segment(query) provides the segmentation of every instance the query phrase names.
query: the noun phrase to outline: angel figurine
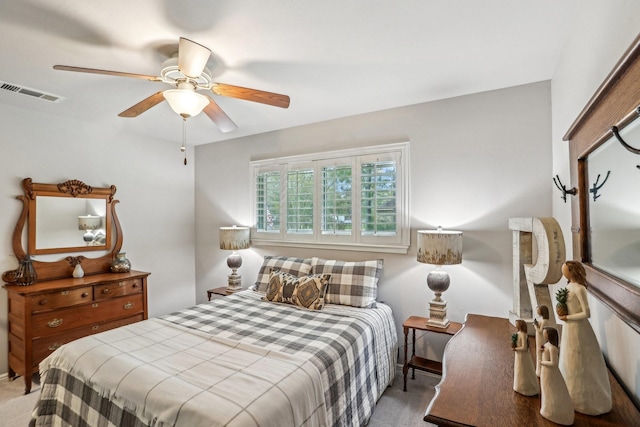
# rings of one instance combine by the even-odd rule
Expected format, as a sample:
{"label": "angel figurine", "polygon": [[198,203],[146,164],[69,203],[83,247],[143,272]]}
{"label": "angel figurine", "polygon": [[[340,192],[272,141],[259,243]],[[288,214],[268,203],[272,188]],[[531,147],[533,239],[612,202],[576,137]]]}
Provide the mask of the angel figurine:
{"label": "angel figurine", "polygon": [[612,397],[608,373],[600,347],[594,332],[589,322],[590,310],[587,295],[586,273],[583,265],[577,261],[566,261],[562,267],[562,273],[568,281],[567,287],[568,291],[567,304],[568,314],[559,316],[559,319],[565,322],[562,332],[562,337],[560,345],[560,370],[563,375],[575,409],[578,412],[594,416],[609,412],[612,408]]}
{"label": "angel figurine", "polygon": [[540,414],[545,418],[555,423],[562,425],[572,425],[574,421],[574,409],[570,395],[563,377],[559,369],[558,331],[552,327],[545,327],[543,330],[543,336],[546,342],[538,348],[538,352],[541,358],[541,373],[540,377],[541,405]]}
{"label": "angel figurine", "polygon": [[[538,318],[534,318],[533,323],[535,330],[536,348],[540,348],[545,342],[543,335],[543,330],[549,323],[549,308],[545,305],[538,305],[537,309],[537,313],[540,318],[538,322]],[[540,365],[541,355],[538,350],[536,353],[536,375],[540,378]]]}
{"label": "angel figurine", "polygon": [[540,390],[538,380],[529,350],[527,328],[526,322],[522,319],[518,319],[515,324],[517,331],[516,345],[512,348],[515,353],[514,366],[514,376],[513,389],[520,394],[527,396],[532,396],[538,394]]}

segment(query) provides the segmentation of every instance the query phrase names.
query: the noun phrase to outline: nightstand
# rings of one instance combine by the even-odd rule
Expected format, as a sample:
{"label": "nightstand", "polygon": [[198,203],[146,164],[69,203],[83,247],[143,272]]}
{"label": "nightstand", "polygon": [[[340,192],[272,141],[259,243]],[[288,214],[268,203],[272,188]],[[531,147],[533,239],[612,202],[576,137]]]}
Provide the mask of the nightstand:
{"label": "nightstand", "polygon": [[217,295],[226,296],[231,294],[231,292],[227,292],[227,286],[223,286],[225,287],[220,287],[207,290],[208,301],[209,300],[210,302],[213,294]]}
{"label": "nightstand", "polygon": [[[420,330],[430,332],[450,335],[453,336],[462,328],[462,324],[457,322],[450,322],[447,328],[440,328],[426,325],[428,318],[415,316],[411,316],[403,322],[404,338],[404,364],[403,368],[404,382],[403,390],[407,391],[407,372],[412,368],[412,379],[415,379],[415,369],[442,375],[442,366],[441,362],[431,360],[421,357],[415,355],[415,344],[416,330]],[[410,328],[412,331],[412,352],[410,360],[408,357],[408,337]]]}

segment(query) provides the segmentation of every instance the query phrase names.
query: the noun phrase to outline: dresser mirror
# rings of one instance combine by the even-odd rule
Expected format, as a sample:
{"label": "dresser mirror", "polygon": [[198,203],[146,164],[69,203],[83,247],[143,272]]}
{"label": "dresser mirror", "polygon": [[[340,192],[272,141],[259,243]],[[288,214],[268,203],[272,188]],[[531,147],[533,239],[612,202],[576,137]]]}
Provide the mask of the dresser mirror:
{"label": "dresser mirror", "polygon": [[631,146],[640,149],[640,119],[637,119],[640,99],[640,37],[638,35],[578,116],[565,135],[564,140],[569,141],[571,186],[577,188],[577,194],[571,197],[571,228],[573,257],[585,265],[590,293],[597,298],[633,329],[640,333],[640,271],[638,267],[640,255],[640,156],[623,147],[616,137],[614,129],[618,129],[621,137]]}
{"label": "dresser mirror", "polygon": [[28,251],[31,255],[50,254],[104,250],[110,246],[111,232],[110,213],[107,207],[112,201],[115,188],[94,188],[78,180],[72,180],[57,184],[42,184],[34,183],[28,178],[24,183],[25,193],[28,200]]}
{"label": "dresser mirror", "polygon": [[[640,288],[640,155],[630,152],[614,136],[608,139],[588,156],[589,205],[591,258],[593,266],[615,275]],[[640,119],[636,119],[625,128],[619,130],[620,137],[631,146],[640,147]]]}
{"label": "dresser mirror", "polygon": [[107,246],[106,199],[92,199],[81,197],[36,196],[35,203],[35,230],[28,229],[30,234],[33,230],[35,237],[28,242],[34,242],[34,247],[29,247],[29,252],[34,254],[51,253],[52,249],[56,253],[78,250],[104,250]]}
{"label": "dresser mirror", "polygon": [[[13,233],[12,244],[14,253],[19,262],[25,261],[27,255],[36,256],[32,261],[38,277],[38,281],[60,278],[71,277],[74,267],[79,263],[86,274],[108,272],[111,263],[122,246],[122,232],[115,210],[118,201],[114,199],[116,187],[93,187],[78,180],[70,180],[55,184],[35,183],[29,178],[22,180],[24,194],[16,197],[23,202],[23,208]],[[3,273],[3,280],[11,282],[13,271]],[[89,251],[102,251],[93,257],[82,255]],[[23,241],[26,235],[26,249]],[[64,257],[56,259],[56,254]]]}

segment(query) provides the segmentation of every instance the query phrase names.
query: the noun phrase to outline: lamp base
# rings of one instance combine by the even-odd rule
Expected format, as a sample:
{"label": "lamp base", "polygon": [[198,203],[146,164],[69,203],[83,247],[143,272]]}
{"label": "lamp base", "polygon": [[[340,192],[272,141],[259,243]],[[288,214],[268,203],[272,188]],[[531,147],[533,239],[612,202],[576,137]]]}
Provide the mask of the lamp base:
{"label": "lamp base", "polygon": [[227,264],[230,269],[231,267],[232,273],[228,277],[228,282],[227,293],[231,293],[236,292],[242,289],[241,282],[241,275],[237,274],[237,270],[242,264],[242,258],[238,253],[234,252],[227,257]]}
{"label": "lamp base", "polygon": [[241,275],[237,275],[235,272],[229,275],[228,276],[228,280],[227,293],[231,293],[236,292],[242,289],[241,280]]}
{"label": "lamp base", "polygon": [[91,244],[94,239],[94,235],[92,232],[92,230],[86,230],[86,231],[83,235],[83,239],[87,246],[91,245]]}
{"label": "lamp base", "polygon": [[445,328],[449,325],[449,321],[447,318],[447,305],[446,301],[442,300],[441,295],[449,288],[450,280],[449,274],[438,266],[437,269],[430,272],[427,277],[427,282],[428,286],[434,293],[434,298],[430,301],[429,308],[429,318],[426,325],[439,328]]}
{"label": "lamp base", "polygon": [[430,301],[429,308],[429,318],[425,325],[440,328],[447,328],[450,322],[447,318],[447,306],[446,301],[440,299],[440,295],[436,295],[437,300],[435,299]]}

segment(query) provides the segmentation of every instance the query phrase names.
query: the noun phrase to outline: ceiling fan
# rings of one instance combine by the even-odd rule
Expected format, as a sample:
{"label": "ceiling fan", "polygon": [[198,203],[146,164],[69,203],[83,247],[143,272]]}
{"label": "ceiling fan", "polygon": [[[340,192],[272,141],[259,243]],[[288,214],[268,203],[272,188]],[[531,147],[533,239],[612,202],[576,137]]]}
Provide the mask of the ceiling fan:
{"label": "ceiling fan", "polygon": [[79,72],[145,79],[151,81],[168,83],[176,88],[157,92],[120,113],[119,117],[136,117],[165,100],[169,103],[172,109],[185,120],[198,114],[203,111],[214,122],[221,132],[228,132],[238,129],[236,125],[210,96],[198,93],[199,90],[206,90],[218,95],[251,101],[284,108],[288,108],[291,99],[286,95],[214,82],[210,71],[205,67],[211,53],[208,48],[188,39],[180,37],[179,42],[178,55],[167,60],[163,64],[160,76],[156,76],[62,65],[54,65],[54,69],[58,70]]}

